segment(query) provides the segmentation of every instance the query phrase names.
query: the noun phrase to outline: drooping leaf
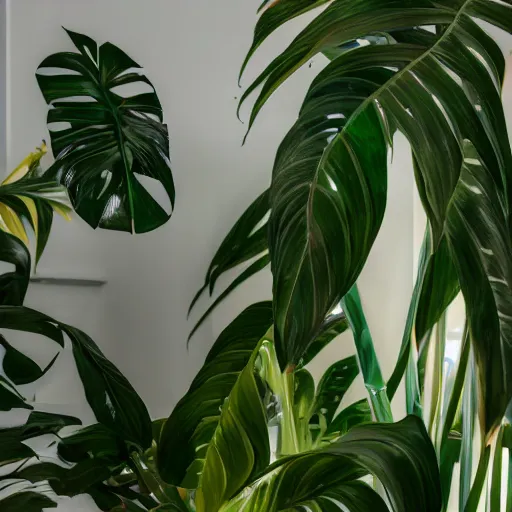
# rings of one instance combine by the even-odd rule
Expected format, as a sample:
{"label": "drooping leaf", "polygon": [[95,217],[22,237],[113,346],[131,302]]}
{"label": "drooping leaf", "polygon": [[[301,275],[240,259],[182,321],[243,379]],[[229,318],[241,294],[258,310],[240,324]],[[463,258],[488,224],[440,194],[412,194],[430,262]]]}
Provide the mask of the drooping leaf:
{"label": "drooping leaf", "polygon": [[127,442],[132,443],[141,449],[146,449],[150,447],[152,442],[152,428],[150,416],[144,403],[129,382],[113,363],[108,360],[90,337],[78,329],[61,323],[62,330],[68,335],[72,342],[74,356],[80,377],[84,385],[86,397],[98,421],[115,432]]}
{"label": "drooping leaf", "polygon": [[[342,85],[359,86],[359,98],[363,98],[364,106],[342,112],[347,127],[351,127],[372,104],[408,137],[413,150],[418,188],[432,227],[433,243],[436,249],[441,240],[447,207],[459,177],[462,158],[461,143],[468,138],[476,146],[503,197],[511,196],[503,184],[512,160],[500,98],[500,87],[503,77],[504,60],[496,43],[471,19],[472,15],[499,26],[506,26],[512,9],[505,3],[493,3],[492,8],[484,9],[479,1],[458,2],[448,1],[435,4],[428,1],[403,4],[394,2],[340,0],[329,5],[262,74],[247,91],[245,97],[258,85],[265,83],[251,115],[252,122],[265,101],[282,82],[311,57],[322,51],[349,40],[376,32],[408,32],[407,43],[362,46],[342,54],[323,70],[312,85],[313,92],[323,83],[329,83],[339,105],[347,97]],[[318,237],[299,235],[298,231],[273,226],[271,216],[271,252],[275,278],[276,310],[280,308],[282,288],[279,278],[277,247],[283,252],[283,236],[289,233],[306,246]],[[443,25],[445,29],[434,37],[425,37],[421,27],[417,38],[412,37],[411,26],[427,27],[433,25]],[[311,170],[316,164],[316,153],[302,144],[301,163],[306,162]],[[276,207],[275,201],[280,189],[273,183],[271,197],[272,215],[284,222],[286,218]],[[313,286],[291,278],[292,283],[308,297],[313,294],[304,290]],[[277,341],[282,335],[284,321],[276,313]],[[309,262],[308,253],[298,250],[299,261]],[[382,116],[374,122],[364,132],[376,131]],[[296,323],[292,329],[303,334],[306,328]],[[297,185],[291,188],[298,197],[299,182],[282,180]],[[333,281],[331,272],[331,290],[338,290],[341,286]],[[286,332],[286,339],[293,339],[291,325]],[[364,89],[356,79],[364,76],[366,80]],[[344,135],[346,128],[334,137],[333,143]],[[272,238],[275,234],[281,237],[279,247]],[[283,304],[294,304],[285,294]],[[315,262],[315,274],[319,276],[319,263]],[[317,279],[315,285],[324,284],[325,279]],[[323,103],[329,102],[324,88]],[[299,139],[295,131],[289,140]],[[316,221],[309,223],[310,229],[317,226]],[[370,216],[359,213],[361,218],[368,220]],[[325,314],[321,307],[310,308]],[[364,171],[372,165],[360,165]],[[278,156],[277,168],[283,165]],[[366,232],[360,228],[349,232]],[[364,257],[350,259],[360,262]],[[341,265],[330,265],[338,270]]]}
{"label": "drooping leaf", "polygon": [[267,417],[262,398],[263,385],[256,369],[256,360],[264,338],[262,338],[253,352],[246,366],[239,375],[228,397],[222,407],[220,418],[206,452],[204,465],[195,499],[198,512],[217,512],[222,505],[238,493],[251,478],[265,470],[270,460],[270,447],[267,426]]}
{"label": "drooping leaf", "polygon": [[0,500],[0,507],[3,512],[42,512],[46,509],[57,507],[57,503],[48,497],[33,491],[21,491]]}
{"label": "drooping leaf", "polygon": [[9,305],[19,306],[23,303],[29,282],[31,269],[31,262],[30,255],[24,243],[16,237],[0,229],[0,261],[14,265],[14,271],[5,273],[0,276],[0,305],[4,306]]}
{"label": "drooping leaf", "polygon": [[[441,489],[435,453],[422,422],[417,418],[411,416],[395,424],[371,424],[355,427],[337,441],[319,450],[284,458],[271,465],[260,480],[252,484],[250,494],[244,493],[232,500],[232,507],[226,506],[221,510],[228,512],[238,510],[235,505],[244,504],[243,510],[253,512],[261,510],[272,512],[286,510],[330,496],[334,497],[345,505],[355,507],[364,503],[368,504],[366,508],[351,508],[355,510],[385,510],[382,499],[373,491],[354,494],[335,491],[346,485],[353,489],[361,484],[356,480],[368,472],[374,474],[382,483],[393,509],[398,511],[437,512],[441,511]],[[277,470],[277,475],[274,479],[267,476]],[[326,511],[341,509],[332,507]]]}
{"label": "drooping leaf", "polygon": [[58,446],[58,452],[60,457],[64,460],[71,463],[78,463],[91,458],[102,460],[105,466],[108,462],[116,464],[127,460],[129,453],[123,441],[123,438],[115,432],[101,424],[95,424],[86,427],[72,434],[62,438]]}
{"label": "drooping leaf", "polygon": [[32,411],[29,416],[25,424],[15,427],[0,429],[0,466],[10,463],[36,456],[36,453],[27,445],[22,442],[42,435],[49,434],[57,434],[63,427],[71,425],[80,425],[81,423],[79,419],[67,416],[36,411]]}
{"label": "drooping leaf", "polygon": [[31,309],[23,307],[0,306],[0,328],[11,329],[42,334],[64,346],[63,332],[70,338],[78,371],[85,388],[86,397],[98,421],[115,432],[126,441],[142,449],[150,448],[152,440],[152,430],[150,417],[144,404],[136,392],[127,380],[121,373],[103,354],[93,340],[80,330],[61,323],[48,316]]}
{"label": "drooping leaf", "polygon": [[59,432],[63,428],[67,426],[74,426],[82,424],[80,419],[70,416],[38,411],[33,411],[25,424],[22,428],[22,434],[24,438],[35,437],[35,436]]}
{"label": "drooping leaf", "polygon": [[491,173],[481,161],[473,146],[468,142],[460,180],[453,198],[447,221],[447,235],[466,305],[468,325],[478,370],[481,401],[479,417],[486,441],[499,425],[512,396],[512,383],[509,372],[512,367],[512,292],[512,246],[505,209]]}
{"label": "drooping leaf", "polygon": [[267,227],[265,219],[269,213],[269,190],[267,189],[251,204],[238,220],[222,242],[211,262],[207,272],[203,286],[196,294],[189,308],[189,314],[204,291],[208,289],[211,295],[215,287],[216,282],[221,275],[238,265],[246,262],[263,252],[268,250],[267,235]]}
{"label": "drooping leaf", "polygon": [[[251,57],[268,36],[284,23],[294,18],[326,3],[330,0],[280,0],[272,3],[268,9],[264,10],[255,27],[253,42],[241,68],[239,77],[240,79]],[[259,8],[262,9],[264,5],[271,0],[268,0]]]}
{"label": "drooping leaf", "polygon": [[0,430],[0,466],[35,456],[35,452],[28,446],[22,443],[24,439],[22,436],[22,427],[18,428],[8,428]]}
{"label": "drooping leaf", "polygon": [[219,304],[241,284],[254,275],[269,265],[270,259],[268,253],[266,253],[248,266],[217,298],[197,322],[188,337],[188,342],[199,328],[210,315],[217,306]]}
{"label": "drooping leaf", "polygon": [[34,382],[40,379],[50,370],[59,354],[57,354],[43,370],[31,359],[8,343],[6,339],[0,335],[0,345],[4,346],[5,352],[2,364],[5,375],[16,385],[22,385]]}
{"label": "drooping leaf", "polygon": [[[164,480],[175,485],[187,485],[193,487],[201,470],[206,448],[218,424],[221,406],[229,395],[240,373],[247,365],[260,340],[272,325],[272,306],[270,302],[261,302],[248,307],[222,332],[210,351],[202,368],[194,380],[189,390],[176,406],[162,429],[157,458],[159,472]],[[183,482],[188,469],[196,458],[200,460],[189,474],[190,478],[188,482]]]}
{"label": "drooping leaf", "polygon": [[[363,109],[350,125],[345,123],[346,119],[362,102],[347,89],[346,112],[340,114],[340,103],[331,96],[321,100],[319,89],[330,87],[326,84],[320,84],[306,101],[298,121],[281,144],[275,163],[271,193],[271,214],[269,222],[269,243],[274,281],[274,315],[276,327],[276,347],[281,366],[298,364],[321,329],[324,320],[352,285],[363,266],[381,222],[386,200],[386,168],[387,150],[378,112],[372,107]],[[308,155],[307,160],[301,156],[305,151]],[[338,251],[342,240],[343,253]]]}
{"label": "drooping leaf", "polygon": [[13,409],[33,409],[33,406],[26,402],[25,399],[9,381],[2,376],[0,376],[0,411],[9,411]]}
{"label": "drooping leaf", "polygon": [[91,458],[82,461],[76,464],[72,467],[65,467],[49,462],[44,462],[26,467],[13,475],[16,478],[27,480],[34,483],[44,481],[48,481],[51,487],[57,495],[72,497],[87,492],[90,487],[109,478],[111,471],[104,461]]}
{"label": "drooping leaf", "polygon": [[[163,114],[160,102],[150,81],[138,71],[141,67],[119,48],[108,42],[100,46],[88,36],[66,31],[79,51],[58,53],[47,57],[38,68],[37,79],[45,100],[51,107],[47,113],[53,152],[57,161],[44,175],[65,184],[77,213],[91,226],[137,233],[150,231],[164,224],[170,216],[147,191],[140,178],[150,178],[161,183],[173,206],[175,193],[169,159],[169,141],[167,127],[163,122]],[[151,92],[123,94],[123,86],[151,88]],[[60,74],[45,74],[47,68],[58,68],[68,72]],[[78,96],[82,101],[72,100]]]}

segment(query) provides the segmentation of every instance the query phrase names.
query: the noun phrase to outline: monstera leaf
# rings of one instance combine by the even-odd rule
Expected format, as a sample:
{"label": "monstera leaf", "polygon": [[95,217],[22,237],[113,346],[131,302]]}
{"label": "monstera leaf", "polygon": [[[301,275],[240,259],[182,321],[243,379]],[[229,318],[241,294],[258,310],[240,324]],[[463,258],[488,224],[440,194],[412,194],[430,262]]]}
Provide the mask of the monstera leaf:
{"label": "monstera leaf", "polygon": [[[52,147],[57,162],[47,171],[46,176],[57,180],[67,187],[76,211],[90,226],[139,233],[150,231],[164,224],[170,216],[150,194],[141,182],[142,178],[150,178],[161,183],[173,206],[175,194],[169,159],[169,140],[160,102],[150,81],[137,70],[141,67],[121,50],[109,42],[99,46],[91,38],[71,31],[66,31],[77,48],[79,53],[66,52],[54,54],[44,60],[38,68],[37,79],[44,97],[50,108],[48,116]],[[122,86],[151,88],[151,92],[144,92],[122,95]],[[48,68],[66,70],[61,74],[47,74]]]}

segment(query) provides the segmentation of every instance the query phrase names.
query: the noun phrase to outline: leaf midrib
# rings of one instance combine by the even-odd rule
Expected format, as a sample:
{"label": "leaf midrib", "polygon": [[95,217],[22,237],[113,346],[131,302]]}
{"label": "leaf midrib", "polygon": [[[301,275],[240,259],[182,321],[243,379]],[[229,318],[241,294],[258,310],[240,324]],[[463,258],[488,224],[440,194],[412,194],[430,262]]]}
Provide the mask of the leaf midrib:
{"label": "leaf midrib", "polygon": [[366,99],[360,105],[349,118],[343,128],[329,144],[325,150],[323,155],[313,177],[308,197],[306,212],[307,233],[306,240],[296,275],[285,311],[285,319],[288,318],[288,314],[293,296],[298,282],[298,276],[305,260],[306,254],[311,258],[310,250],[309,235],[311,228],[311,219],[313,208],[313,200],[314,194],[318,181],[318,177],[323,164],[329,153],[330,149],[338,138],[343,138],[346,132],[354,121],[372,102],[378,98],[380,94],[391,86],[420,62],[431,54],[436,48],[453,30],[467,7],[474,0],[466,0],[458,11],[450,25],[434,44],[425,52],[395,74],[385,84],[380,87]]}

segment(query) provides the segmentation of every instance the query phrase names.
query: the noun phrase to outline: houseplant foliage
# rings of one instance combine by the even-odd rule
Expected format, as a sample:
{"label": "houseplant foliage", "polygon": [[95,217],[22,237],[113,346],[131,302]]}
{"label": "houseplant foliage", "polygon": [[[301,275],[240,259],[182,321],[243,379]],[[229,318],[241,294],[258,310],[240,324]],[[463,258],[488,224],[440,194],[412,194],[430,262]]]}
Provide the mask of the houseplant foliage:
{"label": "houseplant foliage", "polygon": [[[245,92],[241,103],[260,85],[261,89],[250,114],[249,129],[266,101],[285,80],[320,52],[331,61],[311,83],[297,120],[278,150],[270,188],[267,244],[261,246],[261,254],[268,250],[273,277],[273,304],[276,350],[282,369],[293,368],[331,310],[340,301],[353,330],[360,366],[373,403],[374,418],[386,421],[386,401],[392,399],[405,374],[408,412],[424,419],[436,449],[443,488],[443,509],[447,508],[455,463],[460,463],[459,510],[475,511],[480,501],[487,501],[491,510],[509,510],[512,503],[512,489],[509,483],[506,509],[500,508],[503,495],[501,469],[505,463],[501,449],[511,446],[508,406],[512,397],[510,386],[510,309],[512,302],[510,283],[510,148],[501,99],[505,65],[504,55],[492,37],[482,27],[482,21],[511,33],[512,29],[512,4],[485,0],[399,1],[292,1],[264,2],[246,63],[264,40],[286,21],[322,6],[315,17],[281,54],[276,57]],[[376,360],[355,283],[379,229],[385,207],[387,154],[397,130],[406,136],[411,146],[416,182],[428,223],[398,362],[387,383],[383,379]],[[444,371],[446,309],[461,290],[464,298],[467,318],[460,351],[452,372]],[[241,255],[254,235],[252,228],[229,242]],[[243,273],[227,288],[228,292],[245,280]],[[243,214],[238,226],[248,219],[250,209]],[[434,374],[427,389],[425,375]],[[215,259],[227,258],[228,248]]]}
{"label": "houseplant foliage", "polygon": [[[59,465],[29,457],[20,438],[49,427],[52,433],[77,420],[59,417],[30,420],[16,431],[5,431],[19,441],[17,453],[4,460],[20,463],[8,476],[27,483],[25,491],[7,499],[28,499],[33,510],[41,510],[50,498],[37,492],[46,481],[54,493],[71,496],[87,492],[102,510],[158,510],[212,512],[314,510],[445,511],[454,467],[461,463],[460,510],[475,511],[485,487],[491,512],[500,510],[502,449],[511,445],[507,406],[510,401],[510,280],[510,150],[500,96],[504,73],[504,57],[495,42],[474,19],[512,31],[512,5],[488,0],[395,0],[335,1],[265,0],[248,59],[267,36],[286,21],[320,6],[325,7],[245,92],[243,100],[259,85],[263,86],[251,113],[250,126],[270,95],[299,67],[321,51],[331,61],[310,86],[297,120],[278,149],[270,189],[256,199],[223,241],[190,308],[207,288],[211,294],[221,275],[243,262],[250,263],[209,308],[206,315],[231,291],[270,262],[273,276],[273,300],[249,306],[219,335],[189,390],[167,419],[152,422],[132,387],[83,332],[18,305],[0,307],[1,326],[41,332],[59,343],[70,342],[98,423],[64,436],[58,444]],[[397,367],[387,383],[380,370],[356,283],[380,227],[386,206],[388,152],[397,129],[411,141],[416,182],[429,221]],[[445,310],[461,289],[467,309],[467,323],[454,375],[443,372]],[[351,327],[356,355],[332,364],[317,385],[305,366],[341,332]],[[405,373],[409,416],[393,424],[390,403]],[[360,371],[370,398],[340,408],[341,398]],[[59,153],[48,175],[67,185],[78,209],[71,179],[65,180],[68,152]],[[106,175],[80,167],[75,177],[87,180],[92,190]],[[477,474],[471,472],[474,439],[481,439]],[[430,415],[424,411],[425,394],[432,394]],[[434,369],[433,385],[427,389],[425,374]],[[133,219],[133,210],[120,209],[119,213]],[[84,59],[97,55],[89,47]]]}

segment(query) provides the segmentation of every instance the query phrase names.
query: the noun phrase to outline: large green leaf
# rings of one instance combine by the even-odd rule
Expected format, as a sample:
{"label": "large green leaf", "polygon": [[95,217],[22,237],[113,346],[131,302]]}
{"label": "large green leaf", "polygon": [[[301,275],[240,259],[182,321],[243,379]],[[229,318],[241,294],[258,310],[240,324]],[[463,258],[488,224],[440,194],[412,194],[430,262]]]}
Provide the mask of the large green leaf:
{"label": "large green leaf", "polygon": [[[504,197],[510,195],[503,187],[503,179],[512,163],[499,91],[503,77],[504,59],[496,44],[470,17],[475,16],[500,26],[507,25],[511,10],[508,5],[495,3],[485,10],[479,0],[461,2],[447,0],[441,5],[426,1],[408,2],[355,1],[339,0],[330,4],[267,69],[248,90],[245,96],[264,81],[263,89],[254,107],[251,123],[265,101],[286,78],[316,53],[349,40],[377,32],[399,32],[398,44],[361,46],[343,53],[324,69],[313,83],[304,105],[311,107],[313,98],[322,98],[324,136],[330,126],[325,120],[341,114],[343,120],[333,132],[333,139],[323,146],[321,164],[326,164],[334,146],[340,145],[373,106],[404,133],[412,145],[418,188],[432,227],[433,244],[436,249],[441,241],[447,207],[459,177],[462,159],[461,141],[470,139],[481,155]],[[317,178],[317,151],[308,146],[295,126],[286,138],[277,157],[271,194],[270,242],[276,297],[277,342],[286,339],[291,348],[286,359],[280,351],[281,363],[293,363],[293,349],[307,343],[319,320],[306,317],[300,323],[293,304],[312,300],[318,317],[325,315],[324,301],[339,291],[345,293],[344,284],[350,278],[350,286],[365,259],[374,235],[379,226],[379,216],[372,209],[351,215],[349,221],[359,220],[361,227],[350,225],[349,232],[367,236],[357,256],[351,252],[354,242],[341,229],[328,228],[327,219],[333,224],[350,209],[354,193],[342,200],[341,193],[336,194],[340,206],[320,222],[316,197]],[[342,254],[333,246],[326,250],[331,229],[344,241],[343,264],[333,264],[330,259],[342,259]],[[447,25],[437,36],[426,37],[422,28],[414,38],[414,30],[402,31],[412,26],[428,26],[433,24]],[[381,115],[374,115],[365,128],[366,141],[380,131]],[[375,177],[377,165],[366,162],[356,151],[355,155],[360,174],[371,171]],[[366,144],[364,157],[371,158],[375,143]],[[310,114],[307,133],[312,140],[315,126]],[[305,123],[307,107],[301,111],[298,124]],[[359,98],[356,107],[348,106],[348,98]],[[371,199],[361,200],[356,204],[371,205]],[[283,172],[289,160],[293,172]],[[336,104],[337,109],[327,110],[327,103]],[[291,246],[296,269],[292,270]],[[285,148],[300,147],[300,153]],[[307,268],[316,278],[308,278]],[[339,168],[342,161],[340,156],[336,161]],[[331,257],[322,256],[319,248]],[[385,175],[385,161],[381,168]]]}
{"label": "large green leaf", "polygon": [[93,411],[100,422],[114,431],[127,442],[137,447],[145,449],[151,446],[152,438],[152,429],[151,422],[147,409],[139,396],[127,380],[115,366],[107,359],[92,339],[80,330],[61,323],[48,316],[31,309],[23,307],[0,306],[0,328],[37,333],[46,336],[64,346],[63,332],[68,336],[72,344],[74,356],[79,374],[84,386],[87,399]]}
{"label": "large green leaf", "polygon": [[84,385],[86,397],[98,421],[114,431],[127,442],[138,448],[146,449],[150,447],[152,442],[152,428],[150,416],[144,403],[129,382],[113,363],[108,360],[90,337],[78,329],[67,325],[61,324],[62,329],[69,337],[72,343],[74,356],[80,377]]}
{"label": "large green leaf", "polygon": [[13,477],[27,480],[34,483],[44,481],[48,481],[51,487],[57,495],[72,497],[86,492],[91,486],[109,478],[111,474],[111,471],[104,461],[92,458],[80,462],[69,468],[64,467],[53,463],[45,462],[29,466],[14,474]]}
{"label": "large green leaf", "polygon": [[483,165],[473,146],[468,143],[460,181],[453,198],[447,221],[447,234],[465,301],[470,335],[478,368],[480,395],[482,399],[480,405],[480,422],[487,441],[499,426],[512,396],[512,380],[509,375],[512,364],[512,265],[512,245],[506,212],[491,172]]}
{"label": "large green leaf", "polygon": [[31,258],[25,244],[18,238],[0,229],[0,261],[14,265],[14,270],[0,275],[0,305],[20,305],[23,303],[27,290],[29,282],[31,269]]}
{"label": "large green leaf", "polygon": [[[99,45],[88,36],[66,31],[79,51],[58,53],[47,57],[38,68],[37,79],[45,100],[51,107],[48,116],[52,147],[57,162],[47,171],[46,176],[57,180],[68,188],[74,207],[81,217],[92,226],[138,233],[150,231],[164,224],[170,216],[147,191],[140,178],[151,178],[162,184],[173,206],[175,193],[169,159],[169,141],[167,127],[163,122],[163,114],[160,102],[150,81],[138,71],[141,67],[121,50],[110,43]],[[123,95],[120,86],[151,88],[151,92]],[[44,71],[50,68],[57,68],[67,71],[61,74],[49,74]]]}
{"label": "large green leaf", "polygon": [[0,343],[6,351],[2,363],[4,374],[16,385],[22,385],[34,382],[40,379],[50,370],[58,356],[57,353],[43,370],[31,359],[11,345],[7,341],[1,334],[0,336]]}
{"label": "large green leaf", "polygon": [[[202,368],[194,380],[187,393],[176,406],[163,427],[159,441],[157,462],[160,474],[168,483],[196,488],[198,476],[201,472],[207,446],[219,422],[220,409],[232,390],[240,374],[248,363],[261,338],[272,325],[272,306],[270,302],[261,302],[248,307],[222,332],[210,351]],[[189,466],[193,468],[188,473],[188,479],[184,481]]]}
{"label": "large green leaf", "polygon": [[36,492],[26,490],[24,491],[20,491],[4,499],[0,500],[0,507],[3,512],[44,512],[44,510],[57,507],[57,503],[48,497]]}
{"label": "large green leaf", "polygon": [[29,416],[25,424],[20,426],[0,429],[0,466],[35,456],[35,452],[27,445],[22,442],[42,435],[49,434],[57,434],[63,427],[73,425],[80,425],[81,423],[79,419],[68,416],[54,414],[36,411],[32,411]]}
{"label": "large green leaf", "polygon": [[[346,89],[346,110],[340,114],[340,102],[331,95],[323,98],[320,89],[326,94],[330,84],[321,83],[306,101],[298,121],[281,144],[274,168],[271,195],[271,214],[269,222],[269,243],[274,281],[274,314],[276,329],[276,348],[281,366],[298,364],[319,332],[326,317],[352,285],[360,271],[372,245],[384,212],[386,196],[386,167],[387,151],[384,134],[379,123],[379,115],[373,106],[360,112],[350,125],[345,125],[346,119],[362,102],[353,96],[361,94]],[[338,251],[342,240],[343,252]]]}
{"label": "large green leaf", "polygon": [[[312,502],[327,503],[326,498],[333,497],[351,510],[387,510],[381,498],[371,490],[362,489],[357,479],[367,472],[374,474],[382,483],[394,511],[437,512],[441,510],[441,491],[435,453],[421,420],[415,417],[408,417],[396,424],[371,424],[355,427],[337,441],[322,449],[281,459],[269,467],[264,476],[251,486],[250,493],[244,492],[221,510],[225,512],[234,512],[238,510],[275,512],[309,506]],[[333,505],[328,511],[341,510]]]}
{"label": "large green leaf", "polygon": [[221,506],[240,491],[251,478],[265,470],[270,460],[270,446],[267,425],[267,415],[263,401],[264,385],[257,371],[256,364],[260,348],[266,339],[262,338],[245,367],[239,375],[228,397],[222,407],[220,418],[206,452],[204,466],[196,496],[197,512],[217,512]]}

